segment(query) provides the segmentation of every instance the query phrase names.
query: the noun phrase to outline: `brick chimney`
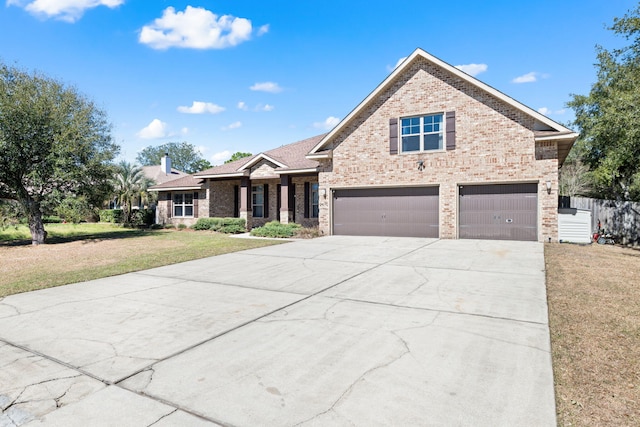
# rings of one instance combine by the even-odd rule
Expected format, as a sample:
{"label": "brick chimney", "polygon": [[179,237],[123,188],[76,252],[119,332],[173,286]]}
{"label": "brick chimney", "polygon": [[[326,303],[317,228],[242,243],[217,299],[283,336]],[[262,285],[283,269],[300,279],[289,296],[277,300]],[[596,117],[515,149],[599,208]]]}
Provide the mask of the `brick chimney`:
{"label": "brick chimney", "polygon": [[170,175],[171,173],[171,160],[167,152],[161,159],[161,169],[165,174],[166,175]]}

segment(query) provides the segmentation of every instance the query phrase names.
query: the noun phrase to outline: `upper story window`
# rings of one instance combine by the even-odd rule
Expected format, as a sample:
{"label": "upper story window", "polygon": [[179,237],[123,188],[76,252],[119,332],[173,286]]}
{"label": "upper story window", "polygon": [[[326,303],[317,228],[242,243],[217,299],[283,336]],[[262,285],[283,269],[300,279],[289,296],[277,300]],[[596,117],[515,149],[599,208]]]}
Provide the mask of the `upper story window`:
{"label": "upper story window", "polygon": [[173,217],[194,217],[194,193],[191,192],[187,193],[173,193]]}
{"label": "upper story window", "polygon": [[415,152],[422,151],[443,150],[444,133],[443,114],[435,114],[425,116],[405,118],[401,119],[402,152]]}
{"label": "upper story window", "polygon": [[264,185],[253,185],[252,188],[252,216],[255,218],[264,218]]}

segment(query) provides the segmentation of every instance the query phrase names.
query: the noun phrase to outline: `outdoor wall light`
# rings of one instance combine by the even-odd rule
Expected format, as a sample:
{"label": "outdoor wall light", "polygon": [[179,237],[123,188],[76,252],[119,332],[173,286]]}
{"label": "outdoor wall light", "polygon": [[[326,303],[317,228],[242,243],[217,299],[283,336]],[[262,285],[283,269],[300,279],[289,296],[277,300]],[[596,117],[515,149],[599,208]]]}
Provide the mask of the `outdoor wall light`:
{"label": "outdoor wall light", "polygon": [[323,198],[326,197],[326,189],[322,188],[321,190],[320,188],[320,194]]}
{"label": "outdoor wall light", "polygon": [[418,162],[417,160],[418,170],[420,171],[424,170],[424,162],[423,160],[419,160]]}
{"label": "outdoor wall light", "polygon": [[552,185],[550,180],[547,180],[546,183],[546,187],[548,194],[551,194],[551,185]]}

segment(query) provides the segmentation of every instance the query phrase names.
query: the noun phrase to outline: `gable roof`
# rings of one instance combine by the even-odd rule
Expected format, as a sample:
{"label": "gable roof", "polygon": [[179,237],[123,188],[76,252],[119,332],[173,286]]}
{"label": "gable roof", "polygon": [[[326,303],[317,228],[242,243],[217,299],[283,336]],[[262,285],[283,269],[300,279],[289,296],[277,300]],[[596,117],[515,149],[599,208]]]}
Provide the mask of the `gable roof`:
{"label": "gable roof", "polygon": [[151,166],[143,166],[142,169],[144,176],[154,181],[155,184],[161,184],[168,181],[174,180],[178,178],[183,177],[188,175],[186,173],[173,168],[171,168],[171,174],[166,174],[163,169],[161,165],[153,165]]}
{"label": "gable roof", "polygon": [[202,178],[219,178],[249,176],[250,168],[262,160],[266,160],[276,165],[275,173],[297,173],[315,171],[320,163],[305,156],[326,134],[323,134],[300,141],[286,145],[254,155],[208,169],[194,174],[195,177]]}
{"label": "gable roof", "polygon": [[197,178],[192,175],[186,175],[179,178],[175,179],[156,185],[152,186],[147,189],[150,191],[171,191],[194,190],[198,190],[202,189],[203,181],[202,179]]}
{"label": "gable roof", "polygon": [[558,140],[558,149],[559,163],[562,164],[578,135],[578,134],[549,118],[453,66],[441,60],[421,49],[418,48],[408,57],[379,85],[375,89],[312,148],[308,154],[307,158],[329,158],[333,154],[327,148],[328,143],[356,117],[362,112],[369,103],[377,98],[396,78],[407,70],[413,62],[421,58],[488,93],[509,105],[535,119],[537,125],[534,134],[535,140],[547,141],[552,140]]}

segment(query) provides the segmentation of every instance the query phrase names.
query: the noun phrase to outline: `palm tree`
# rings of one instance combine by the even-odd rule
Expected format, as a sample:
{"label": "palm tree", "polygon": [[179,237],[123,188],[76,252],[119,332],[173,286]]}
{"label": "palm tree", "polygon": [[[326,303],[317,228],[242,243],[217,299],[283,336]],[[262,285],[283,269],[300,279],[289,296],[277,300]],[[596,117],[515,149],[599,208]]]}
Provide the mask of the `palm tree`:
{"label": "palm tree", "polygon": [[149,195],[147,188],[153,183],[144,174],[142,168],[139,166],[122,160],[117,166],[117,171],[113,180],[113,184],[117,201],[122,207],[123,211],[123,219],[125,223],[131,222],[132,208],[137,200],[146,201]]}

